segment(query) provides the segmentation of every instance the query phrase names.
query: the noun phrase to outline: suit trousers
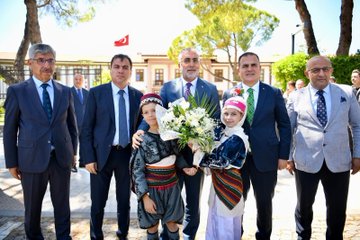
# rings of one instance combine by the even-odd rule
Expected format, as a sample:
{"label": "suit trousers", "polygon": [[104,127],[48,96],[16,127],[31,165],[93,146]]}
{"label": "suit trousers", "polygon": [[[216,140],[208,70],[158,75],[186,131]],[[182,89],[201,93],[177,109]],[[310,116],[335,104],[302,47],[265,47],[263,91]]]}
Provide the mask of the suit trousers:
{"label": "suit trousers", "polygon": [[[256,202],[257,210],[257,231],[255,235],[256,239],[265,239],[270,240],[272,229],[272,199],[274,195],[274,191],[277,181],[277,170],[264,172],[260,172],[256,167],[254,163],[252,153],[247,153],[246,161],[242,169],[243,188],[244,186],[243,195],[245,200],[247,199],[247,195],[250,189],[250,183],[252,185]],[[266,161],[266,159],[263,160]],[[246,218],[246,212],[245,215]]]}
{"label": "suit trousers", "polygon": [[348,194],[350,173],[349,171],[337,173],[330,172],[324,160],[323,166],[318,173],[309,173],[298,170],[295,171],[296,186],[297,192],[297,203],[295,212],[296,230],[299,239],[311,239],[311,232],[312,230],[311,225],[313,218],[313,213],[312,206],[315,200],[319,181],[321,181],[325,195],[327,210],[327,215],[326,220],[327,224],[326,237],[327,240],[339,240],[343,239],[343,232],[346,219],[346,214],[347,198]]}
{"label": "suit trousers", "polygon": [[126,148],[118,147],[113,147],[110,153],[106,164],[103,169],[96,174],[90,174],[91,192],[91,198],[92,202],[91,209],[91,214],[90,233],[91,239],[104,239],[102,228],[104,214],[104,210],[108,196],[111,181],[113,172],[115,176],[116,186],[117,214],[118,229],[116,233],[118,237],[126,237],[128,233],[130,220],[130,183],[129,164],[131,152],[130,143]]}
{"label": "suit trousers", "polygon": [[52,151],[48,168],[43,173],[30,173],[22,172],[22,177],[21,181],[23,190],[25,210],[25,230],[27,239],[44,239],[41,230],[41,212],[43,199],[47,188],[48,183],[50,183],[50,195],[54,210],[56,238],[59,240],[66,239],[71,239],[70,234],[70,206],[69,202],[70,190],[70,175],[71,173],[70,168],[63,168],[58,165],[54,151]]}

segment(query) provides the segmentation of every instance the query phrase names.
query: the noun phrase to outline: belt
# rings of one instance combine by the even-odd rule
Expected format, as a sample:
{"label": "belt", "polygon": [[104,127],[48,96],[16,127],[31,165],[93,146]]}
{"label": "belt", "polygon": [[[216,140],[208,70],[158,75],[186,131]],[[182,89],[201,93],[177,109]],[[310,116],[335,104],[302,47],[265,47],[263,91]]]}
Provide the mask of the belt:
{"label": "belt", "polygon": [[113,145],[111,146],[112,150],[114,150],[118,151],[122,149],[126,149],[129,145],[129,143],[125,148],[120,145]]}

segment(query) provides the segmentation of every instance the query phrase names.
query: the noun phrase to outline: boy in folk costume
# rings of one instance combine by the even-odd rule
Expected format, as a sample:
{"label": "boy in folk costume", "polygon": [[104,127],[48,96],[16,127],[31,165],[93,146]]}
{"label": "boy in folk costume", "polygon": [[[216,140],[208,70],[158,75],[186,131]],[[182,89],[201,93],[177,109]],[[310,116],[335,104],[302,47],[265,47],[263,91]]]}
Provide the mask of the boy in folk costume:
{"label": "boy in folk costume", "polygon": [[147,230],[147,240],[159,239],[158,232],[158,226],[160,220],[167,225],[169,239],[179,239],[179,229],[177,224],[182,224],[184,213],[184,206],[176,172],[176,167],[183,168],[192,166],[187,166],[186,162],[179,154],[179,149],[177,144],[177,140],[163,141],[160,137],[159,132],[159,128],[156,116],[156,105],[162,105],[161,97],[156,94],[150,93],[144,95],[141,99],[140,109],[139,110],[145,120],[150,127],[148,131],[144,133],[140,147],[134,151],[131,158],[130,169],[134,186],[134,190],[138,198],[138,218],[140,227]]}

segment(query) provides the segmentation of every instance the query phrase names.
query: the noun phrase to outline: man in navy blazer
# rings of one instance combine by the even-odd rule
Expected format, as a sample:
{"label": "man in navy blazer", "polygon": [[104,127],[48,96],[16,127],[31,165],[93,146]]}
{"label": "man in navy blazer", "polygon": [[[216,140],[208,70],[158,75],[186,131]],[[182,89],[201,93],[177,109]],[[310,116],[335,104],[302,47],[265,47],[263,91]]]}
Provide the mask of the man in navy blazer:
{"label": "man in navy blazer", "polygon": [[[182,77],[164,83],[160,91],[160,95],[163,101],[164,108],[168,108],[169,103],[186,96],[186,84],[191,83],[190,92],[195,98],[198,104],[202,101],[206,100],[210,106],[214,108],[214,111],[211,117],[218,120],[220,119],[220,106],[218,92],[216,86],[198,77],[200,65],[200,57],[196,50],[192,48],[187,48],[182,50],[179,56],[179,65],[182,73]],[[182,154],[188,164],[189,168],[183,168],[184,172],[179,172],[179,183],[182,188],[185,183],[186,199],[186,211],[183,226],[183,239],[195,239],[196,234],[200,223],[200,200],[204,177],[202,170],[196,170],[193,166],[193,154],[191,149],[187,146],[182,150]],[[137,134],[141,133],[139,130],[133,137],[134,142],[138,141]],[[165,231],[162,234],[162,239],[167,239],[167,235]]]}
{"label": "man in navy blazer", "polygon": [[[128,233],[130,217],[130,185],[129,164],[131,152],[130,136],[134,133],[136,116],[138,112],[141,98],[143,94],[138,90],[130,86],[129,83],[132,71],[132,61],[127,55],[119,54],[113,57],[111,61],[110,72],[112,80],[110,83],[101,85],[90,89],[80,136],[80,148],[81,158],[90,174],[91,194],[91,211],[90,234],[91,239],[103,239],[102,223],[111,180],[113,173],[115,176],[116,188],[118,229],[116,233],[119,239],[126,239]],[[126,126],[126,130],[122,127]]]}
{"label": "man in navy blazer", "polygon": [[[245,133],[249,136],[250,150],[247,156],[246,161],[242,169],[242,175],[244,187],[244,197],[246,199],[251,183],[253,187],[257,209],[257,226],[258,230],[255,235],[256,239],[270,239],[272,228],[272,200],[277,179],[277,170],[285,169],[289,155],[291,136],[291,128],[284,101],[280,90],[260,81],[260,76],[261,70],[259,58],[255,53],[249,52],[245,52],[239,57],[238,64],[238,72],[242,82],[232,89],[225,91],[223,98],[223,103],[230,97],[238,93],[237,88],[241,90],[243,96],[247,101],[248,107],[247,118],[243,125]],[[249,118],[249,96],[248,89],[252,88],[254,99],[254,112],[252,122]]]}
{"label": "man in navy blazer", "polygon": [[[85,108],[88,96],[89,91],[83,88],[84,78],[82,74],[78,73],[77,72],[74,76],[74,85],[71,89],[71,91],[73,95],[75,111],[77,121],[77,125],[79,134],[80,134],[82,126],[83,119],[85,111]],[[77,172],[77,168],[75,163],[72,169],[73,172]],[[80,167],[84,167],[84,165],[81,160],[80,158],[79,161]]]}
{"label": "man in navy blazer", "polygon": [[[326,200],[326,239],[342,240],[346,217],[346,210],[351,168],[353,175],[360,170],[360,107],[350,85],[330,84],[330,77],[333,71],[332,64],[326,56],[315,56],[307,61],[305,74],[310,81],[308,86],[299,90],[288,99],[287,107],[293,133],[293,141],[288,169],[292,174],[295,170],[297,197],[297,203],[295,211],[296,231],[299,239],[311,239],[313,214],[312,208],[320,181],[321,182]],[[350,137],[353,141],[353,151],[351,155],[349,144],[349,127],[352,133]]]}
{"label": "man in navy blazer", "polygon": [[25,230],[27,239],[44,239],[40,226],[42,202],[49,182],[51,197],[54,208],[56,239],[70,239],[70,209],[69,202],[70,180],[70,170],[73,163],[77,147],[77,130],[72,95],[70,89],[51,79],[55,69],[55,51],[47,44],[33,44],[29,50],[29,59],[28,63],[33,75],[31,78],[18,84],[13,85],[8,88],[5,106],[4,145],[6,166],[14,178],[21,180],[24,197],[25,215]]}

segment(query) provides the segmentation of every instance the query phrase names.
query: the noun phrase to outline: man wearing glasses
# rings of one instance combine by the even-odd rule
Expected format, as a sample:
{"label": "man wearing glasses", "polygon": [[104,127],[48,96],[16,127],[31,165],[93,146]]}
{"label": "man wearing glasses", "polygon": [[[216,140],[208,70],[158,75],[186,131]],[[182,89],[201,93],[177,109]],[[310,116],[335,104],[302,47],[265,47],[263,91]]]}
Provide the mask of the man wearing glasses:
{"label": "man wearing glasses", "polygon": [[[326,239],[343,239],[343,232],[346,219],[346,208],[350,173],[355,174],[360,170],[360,108],[350,86],[337,84],[330,84],[329,80],[333,70],[330,60],[323,56],[314,56],[307,62],[305,74],[310,81],[309,85],[299,90],[289,98],[287,108],[291,123],[293,135],[292,147],[287,168],[291,174],[295,173],[297,196],[297,203],[295,211],[296,231],[299,239],[311,239],[311,225],[313,217],[312,206],[314,202],[319,182],[321,182],[325,194],[327,211],[326,220],[327,224]],[[348,127],[349,125],[353,134],[353,155],[350,154]]]}
{"label": "man wearing glasses", "polygon": [[[168,81],[164,84],[160,91],[160,95],[163,101],[164,107],[167,108],[170,103],[183,97],[187,99],[189,95],[193,95],[198,104],[205,99],[215,110],[211,117],[220,120],[220,106],[218,92],[215,85],[199,77],[200,61],[200,57],[196,49],[190,48],[185,48],[180,53],[178,59],[182,77]],[[193,154],[191,149],[187,146],[182,150],[182,154],[190,167],[184,168],[184,172],[178,172],[180,186],[185,185],[186,197],[186,206],[185,217],[183,225],[183,239],[195,239],[196,234],[200,223],[200,200],[204,178],[204,174],[202,170],[193,167]],[[142,132],[139,130],[133,137],[133,145],[137,145],[141,139],[138,135]],[[162,234],[162,239],[168,239],[166,232],[165,230]]]}
{"label": "man wearing glasses", "polygon": [[77,130],[73,102],[73,97],[69,88],[58,83],[52,79],[55,68],[55,52],[50,45],[42,44],[34,44],[29,50],[29,59],[28,64],[33,76],[29,79],[18,84],[13,85],[8,88],[5,104],[4,146],[6,166],[13,177],[21,181],[24,196],[25,216],[25,230],[27,239],[44,239],[40,226],[42,202],[49,182],[50,184],[50,194],[54,209],[56,239],[70,239],[70,209],[69,202],[70,180],[70,172],[77,148]]}

